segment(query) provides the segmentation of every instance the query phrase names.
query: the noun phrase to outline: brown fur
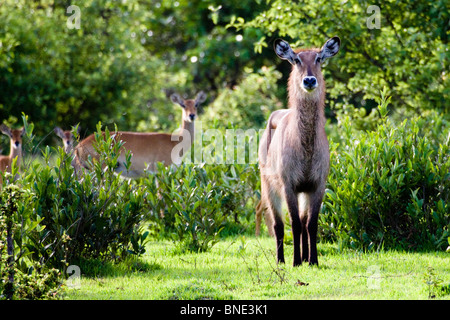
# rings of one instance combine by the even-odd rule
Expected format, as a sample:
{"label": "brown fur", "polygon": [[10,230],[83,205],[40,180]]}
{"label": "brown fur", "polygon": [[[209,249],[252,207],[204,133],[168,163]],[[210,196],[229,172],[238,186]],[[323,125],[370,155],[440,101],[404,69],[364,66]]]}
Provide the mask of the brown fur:
{"label": "brown fur", "polygon": [[[118,160],[119,164],[115,171],[121,171],[123,176],[131,178],[136,178],[144,175],[146,170],[151,171],[156,171],[156,162],[163,162],[167,167],[173,163],[172,154],[172,150],[185,138],[189,138],[192,145],[194,137],[194,121],[197,114],[197,108],[198,104],[204,101],[206,97],[201,91],[196,99],[183,100],[178,95],[172,96],[173,102],[180,104],[183,108],[183,113],[182,124],[180,134],[124,132],[120,131],[116,133],[115,138],[117,141],[122,140],[124,144]],[[92,134],[79,143],[75,149],[75,154],[74,165],[77,170],[82,167],[89,168],[88,161],[89,157],[98,161],[99,156],[95,150],[93,145],[95,141],[95,135]],[[127,171],[123,164],[126,162],[126,152],[131,150],[131,168]]]}
{"label": "brown fur", "polygon": [[[17,158],[17,162],[16,164],[19,168],[22,161],[22,139],[24,132],[25,134],[24,128],[18,129],[14,129],[12,130],[3,123],[0,128],[3,134],[10,136],[10,153],[8,156],[4,155],[0,155],[0,171],[5,172],[11,172],[11,165],[14,158]],[[0,185],[2,182],[2,178],[0,174]]]}
{"label": "brown fur", "polygon": [[[256,209],[257,234],[259,233],[262,214],[267,211],[267,218],[269,233],[275,234],[277,246],[277,261],[284,264],[284,253],[283,249],[284,227],[282,212],[282,200],[286,201],[292,226],[294,250],[294,266],[299,265],[303,261],[307,261],[311,264],[318,264],[316,244],[318,217],[329,169],[329,147],[324,127],[325,123],[324,109],[325,95],[325,85],[321,70],[320,63],[316,63],[316,59],[321,50],[302,50],[286,55],[293,65],[291,74],[288,82],[289,104],[289,109],[275,111],[269,119],[267,126],[260,143],[259,156],[261,175],[261,200]],[[307,92],[302,87],[303,77],[316,77],[318,86],[314,90]],[[301,63],[297,62],[295,54],[300,59]],[[281,48],[281,53],[288,52]]]}
{"label": "brown fur", "polygon": [[56,135],[61,138],[62,142],[63,142],[64,150],[67,154],[70,154],[73,150],[74,138],[73,134],[71,130],[63,130],[59,127],[55,127],[54,132],[55,130]]}

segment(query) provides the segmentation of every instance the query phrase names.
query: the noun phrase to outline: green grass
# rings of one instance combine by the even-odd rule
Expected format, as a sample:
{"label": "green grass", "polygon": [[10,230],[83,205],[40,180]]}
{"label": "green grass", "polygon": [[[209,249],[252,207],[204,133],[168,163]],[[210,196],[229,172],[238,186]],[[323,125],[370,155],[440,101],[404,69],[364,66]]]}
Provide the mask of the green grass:
{"label": "green grass", "polygon": [[[67,288],[65,292],[65,299],[161,299],[165,300],[220,299],[265,299],[428,299],[431,294],[437,299],[450,299],[450,294],[441,292],[441,286],[449,287],[450,281],[450,254],[445,252],[433,253],[411,253],[391,251],[368,253],[360,253],[349,250],[339,251],[336,245],[326,244],[319,244],[319,267],[310,267],[306,264],[295,268],[291,267],[292,257],[292,245],[286,245],[286,265],[275,265],[275,241],[268,237],[257,238],[240,236],[233,239],[222,240],[207,253],[180,253],[171,241],[156,241],[148,244],[146,254],[138,261],[129,261],[114,265],[104,265],[99,262],[83,262],[80,266],[82,276],[79,289]],[[430,266],[433,270],[430,285],[426,284],[425,279]],[[441,284],[438,289],[433,289],[431,284],[436,283],[438,278]]]}

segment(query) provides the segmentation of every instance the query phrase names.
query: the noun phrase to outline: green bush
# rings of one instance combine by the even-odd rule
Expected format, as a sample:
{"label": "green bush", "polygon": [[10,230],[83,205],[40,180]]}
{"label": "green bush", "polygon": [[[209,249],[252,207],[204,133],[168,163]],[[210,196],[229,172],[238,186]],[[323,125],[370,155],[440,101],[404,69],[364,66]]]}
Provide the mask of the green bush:
{"label": "green bush", "polygon": [[[36,166],[32,168],[29,179],[32,183],[33,201],[31,205],[35,215],[43,219],[42,223],[46,226],[45,232],[35,233],[32,241],[36,245],[35,254],[53,261],[52,265],[60,263],[70,263],[81,258],[99,258],[113,259],[128,254],[126,252],[143,253],[142,242],[146,239],[139,226],[145,214],[144,201],[145,191],[131,181],[122,178],[114,172],[122,143],[115,143],[113,136],[107,129],[102,136],[99,124],[96,136],[97,150],[101,158],[93,164],[93,170],[87,171],[83,170],[76,175],[71,165],[72,157],[67,157],[61,148],[55,166]],[[43,156],[49,164],[48,148]]]}
{"label": "green bush", "polygon": [[378,248],[382,245],[386,248],[419,249],[445,249],[450,228],[450,209],[448,204],[450,185],[450,126],[437,114],[430,114],[427,118],[417,117],[404,121],[397,125],[386,116],[387,101],[385,99],[379,108],[382,118],[376,129],[370,132],[353,131],[348,118],[341,123],[344,134],[343,145],[331,144],[331,166],[327,190],[321,217],[321,231],[323,239],[340,242],[361,249]]}
{"label": "green bush", "polygon": [[148,201],[153,210],[153,219],[159,223],[164,234],[171,236],[174,241],[181,243],[181,248],[196,252],[201,251],[206,251],[218,241],[218,235],[222,228],[225,218],[220,211],[220,205],[224,196],[217,185],[206,182],[206,171],[200,167],[193,166],[167,167],[160,165],[157,172],[146,180],[146,184],[149,191]]}
{"label": "green bush", "polygon": [[253,215],[253,207],[254,183],[258,182],[255,167],[248,165],[208,165],[204,164],[194,165],[183,164],[179,167],[169,167],[159,166],[157,172],[149,176],[144,182],[148,191],[147,202],[152,209],[151,218],[152,224],[151,229],[163,237],[171,237],[174,242],[179,243],[181,249],[196,252],[209,250],[218,240],[223,228],[239,219],[248,221]]}
{"label": "green bush", "polygon": [[[145,191],[132,181],[124,179],[114,173],[121,143],[114,143],[113,135],[106,129],[104,135],[100,134],[99,124],[96,139],[100,160],[94,164],[92,170],[82,170],[76,174],[71,164],[73,158],[65,154],[62,148],[58,148],[55,164],[51,163],[50,150],[48,146],[43,153],[43,163],[33,162],[16,181],[28,196],[19,201],[19,214],[15,221],[19,223],[24,220],[33,227],[25,233],[20,243],[16,242],[19,248],[27,248],[31,260],[42,267],[46,266],[62,269],[82,258],[116,259],[130,253],[143,254],[147,234],[142,231],[141,223],[146,212],[144,203]],[[7,178],[3,185],[10,183]]]}
{"label": "green bush", "polygon": [[[60,295],[60,290],[62,282],[59,271],[53,268],[51,269],[40,266],[37,262],[29,259],[32,253],[26,243],[27,235],[38,227],[39,220],[35,221],[29,214],[29,212],[24,205],[27,197],[27,193],[22,191],[18,185],[12,184],[8,184],[2,191],[0,195],[0,300],[7,299],[57,299]],[[17,170],[13,165],[13,173]]]}

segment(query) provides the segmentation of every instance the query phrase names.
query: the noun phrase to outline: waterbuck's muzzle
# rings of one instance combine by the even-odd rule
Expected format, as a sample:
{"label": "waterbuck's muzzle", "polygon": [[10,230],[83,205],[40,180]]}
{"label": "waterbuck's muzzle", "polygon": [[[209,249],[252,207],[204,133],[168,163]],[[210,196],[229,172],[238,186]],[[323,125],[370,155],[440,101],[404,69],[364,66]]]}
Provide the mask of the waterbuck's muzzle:
{"label": "waterbuck's muzzle", "polygon": [[318,85],[316,77],[312,76],[307,76],[303,78],[303,80],[302,85],[305,90],[309,92],[314,90]]}

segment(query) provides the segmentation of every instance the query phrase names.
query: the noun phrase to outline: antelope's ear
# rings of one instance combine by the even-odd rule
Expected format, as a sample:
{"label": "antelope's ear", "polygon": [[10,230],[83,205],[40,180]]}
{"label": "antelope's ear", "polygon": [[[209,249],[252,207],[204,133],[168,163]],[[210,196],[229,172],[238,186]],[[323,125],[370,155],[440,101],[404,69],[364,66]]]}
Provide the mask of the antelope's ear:
{"label": "antelope's ear", "polygon": [[292,65],[294,65],[298,63],[301,63],[301,61],[297,54],[292,50],[289,44],[285,41],[281,39],[277,39],[274,43],[274,50],[278,57],[284,60],[288,60]]}
{"label": "antelope's ear", "polygon": [[336,36],[327,41],[323,46],[321,50],[318,54],[316,61],[320,63],[322,63],[327,59],[337,54],[340,48],[340,38]]}
{"label": "antelope's ear", "polygon": [[1,124],[0,127],[0,131],[4,134],[10,136],[8,137],[12,137],[12,134],[10,129],[7,125],[3,124]]}
{"label": "antelope's ear", "polygon": [[182,107],[184,108],[185,107],[184,102],[184,100],[178,95],[180,94],[174,93],[170,96],[170,97],[172,101],[173,102],[178,104]]}
{"label": "antelope's ear", "polygon": [[55,127],[54,130],[55,134],[62,139],[64,138],[64,134],[62,129],[59,127]]}
{"label": "antelope's ear", "polygon": [[203,91],[200,91],[197,95],[195,101],[196,108],[200,103],[202,103],[206,100],[207,96]]}

